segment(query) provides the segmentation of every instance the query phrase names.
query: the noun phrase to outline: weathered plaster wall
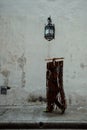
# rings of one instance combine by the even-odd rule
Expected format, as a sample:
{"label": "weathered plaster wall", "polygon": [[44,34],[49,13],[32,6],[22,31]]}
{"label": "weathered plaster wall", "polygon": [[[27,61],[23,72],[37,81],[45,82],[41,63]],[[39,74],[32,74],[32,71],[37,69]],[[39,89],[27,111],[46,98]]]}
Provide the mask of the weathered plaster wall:
{"label": "weathered plaster wall", "polygon": [[[32,97],[41,96],[45,96],[45,90],[46,84],[45,86],[46,78],[45,80],[46,65],[45,58],[52,57],[64,57],[64,87],[66,95],[70,103],[73,102],[86,101],[87,89],[87,50],[86,52],[87,44],[87,6],[87,0],[42,0],[36,0],[38,1],[32,0],[0,0],[0,85],[7,85],[11,87],[6,96],[0,94],[0,104],[17,104],[24,103],[27,98],[31,96]],[[43,36],[44,30],[44,24],[50,14],[56,27],[56,35],[55,40],[49,43],[45,40]]]}

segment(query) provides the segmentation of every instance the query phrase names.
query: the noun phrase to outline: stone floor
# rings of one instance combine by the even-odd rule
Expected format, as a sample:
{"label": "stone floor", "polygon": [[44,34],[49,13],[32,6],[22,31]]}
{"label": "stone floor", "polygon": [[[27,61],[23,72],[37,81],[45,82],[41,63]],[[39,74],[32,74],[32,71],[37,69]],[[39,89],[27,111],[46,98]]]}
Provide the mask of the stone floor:
{"label": "stone floor", "polygon": [[61,114],[61,111],[58,109],[54,111],[51,113],[45,113],[44,111],[46,107],[46,104],[44,103],[32,103],[26,106],[20,105],[22,106],[0,106],[0,123],[8,123],[6,122],[12,123],[17,122],[15,123],[22,122],[20,123],[28,122],[26,123],[30,122],[29,123],[41,122],[45,123],[43,122],[49,122],[47,123],[52,122],[50,123],[57,122],[55,123],[60,122],[87,122],[87,106],[75,105],[71,106],[73,105],[68,106],[64,114]]}
{"label": "stone floor", "polygon": [[44,111],[46,107],[46,104],[44,103],[32,103],[26,106],[24,105],[18,106],[0,106],[0,122],[15,122],[13,121],[20,122],[20,121],[23,122],[27,121],[32,122],[40,122],[42,121],[49,122],[66,121],[87,121],[87,106],[74,105],[68,106],[64,114],[61,114],[61,111],[59,109],[55,110],[51,113],[45,113]]}

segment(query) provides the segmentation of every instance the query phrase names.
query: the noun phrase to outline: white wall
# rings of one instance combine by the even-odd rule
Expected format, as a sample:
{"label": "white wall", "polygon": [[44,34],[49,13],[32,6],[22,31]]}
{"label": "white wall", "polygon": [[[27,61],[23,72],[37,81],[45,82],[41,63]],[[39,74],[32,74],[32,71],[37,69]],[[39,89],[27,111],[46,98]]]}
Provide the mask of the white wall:
{"label": "white wall", "polygon": [[[15,104],[19,101],[23,103],[23,99],[27,100],[25,99],[31,94],[35,96],[45,96],[45,92],[46,84],[45,86],[46,79],[45,75],[46,71],[46,65],[45,58],[52,57],[64,57],[64,87],[66,95],[68,99],[72,100],[72,102],[76,101],[80,99],[79,97],[84,100],[87,94],[87,52],[86,48],[87,48],[87,10],[87,0],[30,0],[0,0],[0,85],[7,85],[11,87],[6,96],[0,94],[0,104]],[[44,39],[44,26],[47,21],[47,18],[50,14],[55,25],[56,29],[56,35],[55,40],[49,42]]]}

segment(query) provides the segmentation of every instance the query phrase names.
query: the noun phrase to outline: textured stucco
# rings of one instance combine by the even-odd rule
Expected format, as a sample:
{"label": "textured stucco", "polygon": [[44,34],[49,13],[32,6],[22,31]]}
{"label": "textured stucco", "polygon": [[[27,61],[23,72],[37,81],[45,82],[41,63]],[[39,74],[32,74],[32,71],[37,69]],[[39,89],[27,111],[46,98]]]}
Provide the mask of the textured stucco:
{"label": "textured stucco", "polygon": [[[66,95],[69,100],[69,103],[73,102],[77,102],[82,99],[82,103],[84,101],[87,94],[87,49],[86,51],[87,45],[87,0],[30,0],[0,0],[0,85],[7,85],[11,87],[6,96],[0,94],[0,104],[14,104],[18,102],[23,102],[23,100],[26,100],[29,95],[40,96],[45,96],[46,86],[46,79],[45,75],[46,71],[46,64],[45,59],[51,57],[64,57],[64,88]],[[43,36],[44,32],[44,26],[49,15],[51,15],[52,19],[55,24],[56,30],[56,34],[55,39],[51,42],[46,41]]]}

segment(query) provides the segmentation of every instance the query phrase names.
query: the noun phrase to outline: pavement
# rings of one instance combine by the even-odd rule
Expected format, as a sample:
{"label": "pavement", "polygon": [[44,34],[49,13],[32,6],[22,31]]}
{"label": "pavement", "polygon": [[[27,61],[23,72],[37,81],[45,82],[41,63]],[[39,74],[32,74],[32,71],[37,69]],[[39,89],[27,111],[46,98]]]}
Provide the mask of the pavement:
{"label": "pavement", "polygon": [[[29,105],[13,106],[0,106],[0,124],[3,123],[22,123],[22,124],[26,122],[26,123],[70,123],[74,122],[75,124],[75,122],[80,123],[87,123],[87,106],[83,105],[71,105],[67,106],[67,108],[64,114],[61,114],[61,112],[58,108],[56,111],[56,109],[51,113],[45,113],[44,111],[46,107],[46,103],[43,103],[40,102],[36,103],[30,103]],[[41,125],[43,124],[39,124]]]}

